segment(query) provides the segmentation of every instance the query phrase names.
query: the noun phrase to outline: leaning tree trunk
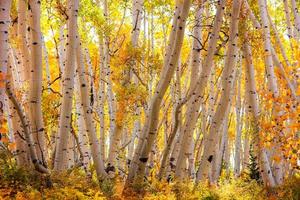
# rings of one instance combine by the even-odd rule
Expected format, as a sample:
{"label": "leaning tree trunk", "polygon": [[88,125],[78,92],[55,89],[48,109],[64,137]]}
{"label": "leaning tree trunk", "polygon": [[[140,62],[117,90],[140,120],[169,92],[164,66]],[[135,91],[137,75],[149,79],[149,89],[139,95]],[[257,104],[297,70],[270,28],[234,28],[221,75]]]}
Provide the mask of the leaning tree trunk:
{"label": "leaning tree trunk", "polygon": [[214,158],[215,152],[214,144],[216,143],[216,135],[219,130],[224,118],[224,114],[228,108],[231,102],[230,93],[232,87],[232,83],[234,75],[235,68],[237,55],[237,50],[238,28],[239,16],[241,4],[241,0],[234,0],[232,6],[231,19],[229,34],[229,41],[227,49],[226,54],[224,69],[222,76],[222,89],[221,98],[218,105],[217,109],[213,117],[209,133],[207,142],[204,147],[204,152],[202,156],[199,168],[197,172],[197,180],[202,180],[207,178],[210,167],[211,169],[212,162]]}
{"label": "leaning tree trunk", "polygon": [[[191,2],[190,0],[186,0],[182,2],[179,2],[179,6],[182,7],[182,11],[179,15],[177,19],[178,23],[174,31],[171,32],[171,36],[175,31],[175,41],[168,41],[175,44],[170,55],[170,59],[167,60],[168,65],[164,65],[161,76],[153,96],[150,101],[149,108],[146,115],[146,119],[141,136],[145,140],[141,144],[141,148],[137,147],[136,151],[139,159],[135,160],[138,164],[138,168],[137,177],[142,178],[145,171],[145,167],[148,160],[149,152],[151,151],[153,143],[157,134],[157,127],[159,119],[158,118],[161,102],[164,96],[172,78],[180,56],[181,48],[183,41],[185,26],[187,17],[189,12]],[[137,164],[133,162],[133,164],[129,172],[129,179],[133,177],[135,173],[136,169],[134,164]],[[141,153],[138,152],[142,149]],[[169,52],[165,53],[168,54]]]}
{"label": "leaning tree trunk", "polygon": [[[28,152],[28,149],[26,141],[24,137],[24,133],[22,127],[22,125],[19,119],[18,114],[16,110],[12,101],[8,101],[9,114],[8,115],[11,121],[12,127],[11,125],[14,141],[16,145],[15,149],[17,165],[21,167],[28,168],[30,165],[30,160]],[[16,74],[12,74],[10,78],[10,86],[12,91],[14,91],[19,88],[17,88]],[[14,59],[13,50],[11,50],[11,53],[9,57],[9,70],[13,71],[14,65],[16,64],[13,59]]]}
{"label": "leaning tree trunk", "polygon": [[[171,52],[173,48],[174,43],[171,41],[174,41],[175,37],[175,34],[178,21],[177,19],[180,14],[181,8],[182,8],[182,4],[177,3],[180,1],[176,1],[176,6],[175,11],[173,17],[172,30],[169,37],[169,43],[166,49],[166,52],[164,58],[164,63],[163,72],[165,75],[167,68],[167,67]],[[144,136],[142,132],[141,132],[139,137],[138,138],[138,143],[136,148],[134,152],[133,158],[130,165],[129,172],[127,179],[127,186],[133,179],[135,175],[138,165],[138,161],[141,150],[142,151],[144,140]],[[174,66],[174,68],[173,71],[175,68]]]}
{"label": "leaning tree trunk", "polygon": [[77,27],[78,5],[79,4],[78,0],[68,0],[68,11],[69,15],[68,22],[68,34],[66,46],[66,61],[63,73],[62,85],[62,89],[63,93],[62,102],[60,114],[58,135],[57,142],[57,146],[55,158],[54,163],[54,169],[60,171],[66,169],[67,165],[66,159],[67,151],[68,136],[71,130],[70,128],[72,105],[74,84],[75,60],[76,50],[78,43],[77,36]]}
{"label": "leaning tree trunk", "polygon": [[[266,76],[268,85],[268,89],[271,94],[272,92],[272,94],[274,98],[278,98],[279,96],[279,92],[277,83],[277,79],[274,72],[274,68],[272,56],[272,52],[271,39],[270,33],[269,22],[267,16],[267,8],[266,1],[264,0],[260,0],[258,1],[259,3],[260,13],[262,24],[263,29],[264,49],[265,53],[264,60],[265,58]],[[278,174],[280,177],[281,175],[276,172],[282,170],[282,163],[276,163],[275,161],[275,169],[274,174]],[[277,115],[276,111],[275,110],[272,114]],[[275,147],[278,148],[278,145],[276,141]],[[283,178],[279,177],[278,180]],[[272,174],[272,171],[269,172]],[[276,102],[274,102],[275,106]]]}
{"label": "leaning tree trunk", "polygon": [[254,135],[254,143],[257,151],[258,159],[260,165],[263,181],[271,186],[275,186],[275,181],[272,175],[272,173],[267,173],[272,171],[271,170],[269,162],[266,154],[266,150],[260,145],[259,126],[258,128],[259,122],[259,114],[260,116],[259,109],[257,92],[256,88],[255,81],[254,67],[252,63],[252,55],[250,46],[248,40],[246,33],[245,35],[245,41],[242,49],[243,51],[244,56],[245,60],[245,80],[246,90],[248,97],[248,104],[249,102],[248,111],[250,113],[252,113],[254,122],[257,127],[255,130]]}
{"label": "leaning tree trunk", "polygon": [[[85,123],[85,125],[90,143],[91,153],[95,167],[96,172],[97,174],[98,180],[102,180],[106,175],[106,173],[104,170],[104,165],[103,160],[101,157],[101,150],[99,142],[97,138],[96,133],[95,126],[93,122],[93,118],[92,114],[93,114],[89,99],[89,92],[87,86],[86,74],[85,72],[83,58],[81,49],[81,45],[80,44],[77,48],[76,52],[77,58],[77,70],[79,74],[80,94],[80,98],[83,111],[83,116]],[[79,43],[80,43],[79,39],[79,35],[77,38],[78,42]]]}
{"label": "leaning tree trunk", "polygon": [[184,167],[184,162],[187,157],[187,152],[195,125],[197,121],[198,112],[194,112],[196,108],[198,110],[202,101],[204,90],[212,68],[214,54],[216,50],[217,41],[219,37],[219,33],[221,25],[224,12],[225,1],[223,0],[218,2],[217,14],[215,19],[213,29],[210,38],[209,37],[208,53],[204,60],[201,73],[197,80],[196,84],[190,86],[194,86],[190,90],[191,95],[192,93],[190,106],[188,107],[186,119],[183,128],[183,137],[177,164],[176,165],[176,177],[182,179],[184,174],[183,175]]}
{"label": "leaning tree trunk", "polygon": [[299,41],[300,39],[300,18],[299,11],[297,7],[296,2],[295,0],[291,0],[291,5],[294,16],[294,25],[296,33],[296,37]]}
{"label": "leaning tree trunk", "polygon": [[[179,133],[183,137],[181,141],[182,141],[183,145],[188,142],[184,142],[188,135],[189,144],[184,146],[180,145],[179,150],[179,155],[175,158],[177,162],[176,161],[176,166],[180,165],[180,169],[176,167],[175,176],[179,177],[183,174],[187,157],[190,157],[189,150],[190,144],[193,139],[192,137],[194,129],[194,125],[196,124],[199,110],[201,102],[194,99],[198,97],[196,97],[190,100],[187,105],[187,110],[185,114],[186,115],[185,119],[186,119],[184,123],[182,128]],[[201,20],[203,9],[202,1],[201,3],[200,1],[196,13],[196,21],[195,26],[193,30],[193,43],[190,63],[191,63],[190,85],[189,88],[194,88],[200,72],[201,62],[200,51],[201,53],[201,24],[202,24]],[[184,158],[183,155],[181,155],[184,154]]]}
{"label": "leaning tree trunk", "polygon": [[284,5],[285,19],[286,24],[287,28],[288,34],[289,39],[294,38],[293,29],[292,30],[291,20],[289,7],[288,2],[288,0],[283,0]]}
{"label": "leaning tree trunk", "polygon": [[189,11],[191,2],[190,0],[188,0],[179,3],[183,3],[182,11],[178,18],[178,24],[176,28],[176,33],[174,45],[170,59],[168,62],[169,64],[169,69],[163,73],[157,87],[154,95],[151,100],[149,109],[147,114],[147,118],[144,127],[143,131],[143,135],[145,140],[143,145],[142,152],[140,155],[137,175],[139,179],[142,178],[148,158],[149,152],[150,152],[157,133],[157,129],[159,110],[160,105],[163,97],[169,85],[171,79],[173,75],[178,62],[180,56],[181,48],[183,42],[185,26]]}
{"label": "leaning tree trunk", "polygon": [[[21,124],[27,145],[31,161],[36,170],[37,171],[42,173],[49,174],[49,172],[47,168],[43,165],[41,160],[39,160],[36,150],[36,144],[33,139],[33,137],[29,129],[29,121],[25,115],[25,113],[22,107],[19,103],[14,93],[14,91],[12,91],[13,85],[12,81],[8,80],[6,84],[6,93],[9,99],[13,105],[13,107],[16,111]],[[8,72],[9,77],[11,77],[11,73],[9,69]]]}

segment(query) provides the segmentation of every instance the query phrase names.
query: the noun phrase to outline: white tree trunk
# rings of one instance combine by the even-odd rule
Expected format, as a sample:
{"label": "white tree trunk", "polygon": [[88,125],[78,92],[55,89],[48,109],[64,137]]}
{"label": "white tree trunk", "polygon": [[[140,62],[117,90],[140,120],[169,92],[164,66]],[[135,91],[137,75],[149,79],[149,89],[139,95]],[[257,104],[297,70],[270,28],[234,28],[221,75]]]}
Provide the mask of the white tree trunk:
{"label": "white tree trunk", "polygon": [[292,30],[291,20],[289,7],[288,2],[288,0],[283,0],[284,6],[285,20],[287,28],[288,34],[289,39],[294,38],[293,29]]}
{"label": "white tree trunk", "polygon": [[[188,157],[191,163],[192,161],[191,156],[191,152],[195,149],[191,148],[194,139],[193,136],[195,126],[197,122],[201,101],[197,100],[198,96],[194,95],[189,101],[187,105],[187,109],[185,115],[185,121],[182,128],[179,133],[182,137],[180,145],[178,155],[178,159],[176,156],[176,167],[175,176],[179,178],[180,176],[182,179],[185,169],[186,160]],[[199,2],[196,13],[196,20],[195,25],[193,31],[193,43],[190,63],[191,65],[190,84],[189,88],[192,89],[194,88],[198,78],[199,78],[199,74],[201,65],[201,58],[200,54],[201,48],[201,24],[202,24],[201,20],[203,9],[202,2]]]}
{"label": "white tree trunk", "polygon": [[164,66],[162,70],[161,77],[158,83],[153,96],[151,99],[147,113],[145,122],[144,127],[142,132],[142,136],[144,140],[140,142],[140,147],[138,146],[136,150],[136,159],[133,160],[129,173],[128,179],[129,181],[133,178],[137,168],[137,163],[139,171],[138,170],[137,174],[141,179],[145,171],[145,167],[157,133],[158,118],[161,102],[169,85],[174,72],[177,65],[180,54],[183,41],[186,19],[188,15],[190,7],[190,0],[186,0],[179,3],[179,7],[182,7],[182,11],[177,18],[178,22],[177,26],[173,29],[170,35],[170,39],[174,34],[175,41],[169,41],[170,43],[174,43],[174,48],[172,48],[172,53],[169,52],[169,48],[166,54],[170,54],[170,59],[166,60],[168,63],[164,63]]}
{"label": "white tree trunk", "polygon": [[242,127],[242,117],[241,98],[241,74],[240,72],[237,76],[237,92],[235,109],[236,111],[236,129],[235,144],[234,163],[234,173],[235,177],[239,177],[240,173],[241,163],[241,145]]}
{"label": "white tree trunk", "polygon": [[[81,47],[81,45],[79,45],[76,50],[77,64],[77,70],[79,75],[80,93],[80,98],[83,111],[83,115],[85,123],[86,130],[89,138],[91,153],[95,167],[96,172],[98,180],[101,180],[106,177],[106,173],[104,169],[104,165],[103,160],[101,157],[101,150],[99,142],[96,135],[96,131],[93,118],[93,113],[92,108],[90,104],[89,93],[87,85],[87,81],[82,52]],[[80,40],[78,35],[76,39],[79,44]]]}
{"label": "white tree trunk", "polygon": [[[16,110],[14,107],[14,105],[11,101],[7,101],[9,111],[8,116],[11,122],[11,129],[13,138],[16,145],[14,153],[16,154],[16,157],[17,165],[21,167],[29,168],[30,166],[30,158],[28,153],[28,149],[24,134],[24,132],[21,126],[21,123]],[[14,74],[10,79],[10,87],[13,92],[18,87],[15,87],[16,83]],[[13,60],[14,56],[11,50],[11,53],[9,57],[9,70],[12,70],[14,65]]]}
{"label": "white tree trunk", "polygon": [[224,115],[230,104],[231,100],[230,95],[230,91],[231,91],[235,68],[236,63],[237,51],[238,28],[239,16],[241,4],[241,0],[234,0],[233,2],[231,16],[231,20],[229,32],[229,41],[226,53],[223,75],[222,73],[222,89],[221,98],[219,102],[218,106],[213,118],[209,133],[207,142],[204,147],[204,151],[197,174],[197,180],[203,180],[208,177],[208,173],[215,155],[215,150],[214,145],[216,141],[216,135],[219,130],[224,118]]}
{"label": "white tree trunk", "polygon": [[297,7],[296,2],[295,0],[291,0],[291,3],[292,11],[294,15],[294,25],[296,33],[296,37],[299,41],[300,37],[300,18],[299,11]]}
{"label": "white tree trunk", "polygon": [[86,170],[91,158],[89,145],[89,141],[86,129],[85,124],[83,113],[84,112],[81,104],[80,93],[80,86],[78,78],[78,73],[75,78],[75,98],[76,114],[76,118],[78,134],[79,146],[81,150],[83,155],[82,162],[83,168]]}
{"label": "white tree trunk", "polygon": [[69,18],[67,23],[68,25],[68,34],[66,48],[66,61],[65,66],[63,71],[62,86],[63,95],[60,113],[59,126],[57,142],[57,146],[55,158],[54,163],[54,170],[59,170],[57,171],[65,170],[67,166],[66,159],[68,136],[70,134],[70,126],[72,106],[72,101],[74,85],[75,63],[75,59],[76,51],[75,51],[78,45],[77,34],[77,27],[78,5],[78,0],[68,0],[68,8]]}
{"label": "white tree trunk", "polygon": [[[245,72],[246,77],[245,80],[246,90],[248,94],[249,102],[248,112],[251,112],[253,115],[255,126],[258,126],[259,110],[258,102],[258,98],[256,90],[256,86],[254,76],[255,78],[254,72],[254,68],[252,62],[252,55],[250,46],[248,42],[247,41],[248,39],[246,34],[245,36],[245,41],[243,45],[243,52],[245,59],[246,65],[246,74]],[[261,169],[261,172],[264,183],[271,186],[275,186],[275,181],[272,175],[272,174],[269,162],[266,154],[266,150],[262,147],[260,147],[260,138],[258,132],[259,127],[257,127],[255,131],[254,138],[255,138],[254,142],[255,142],[257,152],[259,164]]]}

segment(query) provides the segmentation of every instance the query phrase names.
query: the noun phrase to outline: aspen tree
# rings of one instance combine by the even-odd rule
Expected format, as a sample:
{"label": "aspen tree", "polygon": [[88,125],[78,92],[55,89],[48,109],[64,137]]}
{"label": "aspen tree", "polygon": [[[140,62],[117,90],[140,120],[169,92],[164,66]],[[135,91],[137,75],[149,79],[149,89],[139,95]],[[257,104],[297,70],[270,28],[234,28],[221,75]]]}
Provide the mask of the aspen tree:
{"label": "aspen tree", "polygon": [[78,0],[68,0],[68,15],[69,17],[67,22],[68,26],[68,30],[66,48],[66,61],[63,73],[62,85],[62,89],[63,93],[62,102],[60,114],[58,135],[57,142],[57,146],[55,158],[54,163],[54,169],[60,171],[66,169],[66,159],[65,161],[67,150],[68,136],[70,133],[70,126],[72,106],[72,102],[74,82],[75,66],[74,68],[75,60],[76,50],[78,43],[77,27],[78,5],[79,4]]}
{"label": "aspen tree", "polygon": [[[25,113],[23,109],[19,103],[15,95],[12,90],[13,84],[11,80],[8,80],[6,84],[6,93],[9,99],[14,106],[14,108],[16,111],[20,120],[23,130],[23,131],[29,152],[30,157],[33,165],[37,171],[42,173],[49,174],[49,172],[47,168],[43,165],[42,160],[39,160],[36,150],[36,144],[33,139],[32,135],[29,129],[29,120],[26,118]],[[9,69],[8,72],[8,76],[11,77],[11,73]]]}
{"label": "aspen tree", "polygon": [[225,117],[223,123],[221,133],[221,139],[218,151],[216,154],[216,158],[214,168],[213,166],[211,177],[211,181],[214,183],[216,183],[221,173],[222,161],[225,160],[226,160],[224,163],[229,161],[225,159],[225,149],[228,149],[227,144],[228,146],[228,136],[229,116],[230,110],[229,108],[225,114]]}
{"label": "aspen tree", "polygon": [[[131,43],[133,48],[137,48],[138,46],[138,41],[140,33],[140,29],[143,16],[143,6],[144,0],[133,0],[132,13],[132,24],[131,39]],[[131,142],[134,143],[131,145],[134,145],[135,137],[140,135],[140,130],[141,124],[140,120],[141,110],[140,106],[137,105],[135,109],[135,115],[139,117],[134,122],[134,131],[136,131],[132,133],[132,138]],[[147,19],[146,12],[144,12],[144,20],[143,18],[144,24],[144,41],[146,41],[146,21]],[[137,64],[136,60],[132,60],[132,65],[131,67],[135,68]],[[134,82],[137,86],[138,84],[138,79],[135,75],[134,77]],[[132,152],[130,156],[131,157],[132,157]]]}
{"label": "aspen tree", "polygon": [[145,165],[147,162],[149,153],[152,147],[155,137],[157,133],[157,128],[159,109],[160,104],[163,97],[168,87],[176,66],[178,62],[181,50],[182,42],[183,44],[184,33],[186,22],[188,15],[190,7],[191,1],[186,0],[181,3],[183,4],[181,13],[178,18],[178,24],[176,28],[175,44],[172,50],[172,53],[168,62],[169,67],[168,70],[162,73],[160,81],[159,81],[154,95],[151,100],[150,106],[148,110],[147,118],[144,126],[143,133],[144,131],[145,140],[143,145],[142,152],[139,159],[139,166],[138,170],[137,175],[140,179],[144,172]]}
{"label": "aspen tree", "polygon": [[[249,120],[250,120],[248,117],[245,125],[246,132],[243,140],[243,156],[242,167],[242,171],[245,171],[248,165],[249,165],[250,147],[250,139],[249,128],[250,124]],[[247,103],[246,105],[248,105]],[[245,111],[246,112],[246,108]],[[246,115],[246,113],[244,114]]]}
{"label": "aspen tree", "polygon": [[90,144],[91,152],[91,154],[95,168],[98,180],[100,181],[106,177],[106,173],[104,169],[104,165],[103,160],[101,157],[101,150],[99,142],[96,135],[96,130],[93,122],[92,109],[89,101],[89,97],[88,93],[89,93],[87,86],[86,73],[84,67],[83,55],[82,54],[80,40],[78,34],[76,39],[78,45],[76,49],[77,72],[78,70],[80,89],[80,100],[82,107],[84,120],[85,122],[85,126],[88,136]]}
{"label": "aspen tree", "polygon": [[279,93],[277,84],[276,77],[274,73],[274,69],[273,64],[271,49],[271,41],[269,24],[267,16],[267,8],[265,0],[259,0],[260,16],[261,16],[263,33],[264,45],[265,59],[266,75],[268,82],[268,87],[269,91],[273,93],[274,97],[278,97]]}
{"label": "aspen tree", "polygon": [[64,34],[65,25],[61,25],[59,29],[59,40],[58,49],[59,65],[60,73],[61,77],[64,70],[65,60],[66,56],[65,45],[66,41],[64,40],[66,40]]}
{"label": "aspen tree", "polygon": [[204,147],[204,152],[202,156],[199,168],[197,172],[197,180],[203,180],[207,178],[209,169],[210,169],[212,162],[214,158],[215,152],[214,144],[216,140],[216,134],[219,130],[224,118],[224,114],[230,104],[231,100],[230,95],[230,91],[232,87],[231,84],[233,80],[234,75],[233,73],[235,68],[237,56],[237,50],[238,28],[239,16],[241,4],[241,0],[234,0],[232,5],[232,9],[230,23],[228,47],[227,46],[226,55],[227,55],[224,62],[224,68],[222,76],[222,87],[221,98],[218,104],[217,109],[213,117],[209,133],[207,142]]}
{"label": "aspen tree", "polygon": [[294,15],[294,26],[296,33],[296,37],[299,41],[300,37],[300,18],[299,11],[297,7],[296,2],[295,0],[291,0],[291,5],[292,11]]}
{"label": "aspen tree", "polygon": [[3,128],[5,118],[4,114],[5,98],[5,87],[6,79],[8,64],[8,58],[9,46],[8,42],[9,36],[10,13],[10,9],[12,1],[10,0],[6,0],[8,1],[0,1],[0,48],[0,99],[0,128]]}
{"label": "aspen tree", "polygon": [[[146,120],[143,128],[142,135],[144,140],[141,144],[141,148],[137,147],[136,151],[142,150],[141,153],[138,153],[138,168],[137,177],[140,178],[143,176],[146,164],[148,160],[149,153],[151,150],[157,133],[157,129],[159,110],[162,99],[170,83],[170,81],[174,73],[180,54],[182,44],[183,40],[186,20],[189,12],[191,2],[188,0],[182,1],[184,2],[179,2],[179,6],[182,5],[182,11],[179,15],[177,19],[178,23],[174,31],[171,32],[170,37],[171,38],[175,31],[174,39],[175,38],[174,46],[171,53],[166,51],[167,57],[169,53],[170,53],[170,59],[166,62],[169,64],[164,63],[164,67],[162,70],[161,77],[158,83],[153,96],[151,99],[150,104],[146,116]],[[128,179],[130,179],[135,172],[136,169],[133,164],[130,170]],[[166,70],[165,65],[167,68]],[[168,41],[173,42],[174,41]]]}
{"label": "aspen tree", "polygon": [[[103,69],[103,71],[106,75],[101,78],[101,82],[102,81],[106,82],[107,86],[107,92],[109,112],[110,120],[110,141],[111,141],[114,134],[114,132],[116,128],[116,100],[115,95],[112,88],[111,72],[110,61],[110,38],[106,29],[105,32],[102,37],[101,35],[100,38],[100,54],[102,50],[102,57],[101,55],[102,63],[102,67],[101,72]],[[109,22],[109,11],[108,4],[107,0],[103,0],[103,13],[105,20],[107,28],[108,27],[110,23]],[[111,158],[114,158],[114,155],[111,155]],[[109,151],[112,152],[111,148]],[[105,97],[103,96],[102,100]],[[103,41],[104,39],[104,43],[103,45]],[[100,83],[103,84],[105,83]],[[105,94],[100,94],[103,95]]]}
{"label": "aspen tree", "polygon": [[290,66],[291,65],[289,61],[284,47],[280,39],[277,29],[270,16],[268,12],[267,16],[268,14],[268,19],[275,36],[275,40],[278,45],[279,45],[280,51],[282,55],[287,66]]}
{"label": "aspen tree", "polygon": [[[16,149],[15,149],[17,165],[21,167],[29,168],[30,164],[30,158],[28,158],[29,154],[28,154],[26,141],[24,141],[24,135],[18,115],[17,111],[14,109],[14,105],[11,101],[7,101],[9,110],[8,116],[11,121],[12,126],[11,127],[12,134],[16,145]],[[10,86],[12,91],[15,91],[16,87],[18,89],[16,85],[17,81],[15,79],[15,75],[11,74],[11,77],[9,77]],[[12,50],[9,56],[9,71],[11,71],[12,72],[15,64],[13,61],[14,56]]]}
{"label": "aspen tree", "polygon": [[[222,161],[229,163],[229,160],[226,160],[225,155],[225,150],[228,149],[228,130],[230,125],[230,121],[231,119],[229,115],[231,110],[232,103],[230,103],[230,104],[226,111],[224,115],[225,116],[222,124],[219,131],[218,130],[218,135],[217,139],[220,139],[217,143],[216,148],[215,160],[213,160],[211,172],[211,181],[215,183],[218,179],[221,173]],[[236,89],[239,73],[239,69],[235,69],[233,80],[231,84],[232,89],[230,92],[230,98],[233,98],[236,93]],[[215,104],[217,102],[218,96],[217,95],[216,100]],[[217,105],[213,104],[214,108]]]}
{"label": "aspen tree", "polygon": [[42,70],[43,72],[42,63],[42,35],[40,25],[40,6],[41,2],[38,0],[29,0],[29,15],[31,39],[30,52],[31,65],[30,72],[30,78],[29,101],[29,105],[30,111],[29,115],[30,121],[30,128],[33,134],[34,141],[37,145],[36,146],[37,150],[37,154],[39,158],[43,163],[43,165],[46,165],[46,161],[47,151],[45,141],[45,132],[43,120],[41,104],[42,86]]}
{"label": "aspen tree", "polygon": [[83,155],[82,162],[83,168],[85,169],[89,163],[90,159],[90,153],[88,137],[85,124],[83,113],[84,112],[81,104],[80,93],[80,85],[78,75],[78,73],[77,72],[75,79],[75,97],[76,115],[77,125],[79,145]]}
{"label": "aspen tree", "polygon": [[294,49],[293,45],[292,40],[293,39],[295,38],[295,34],[292,27],[291,23],[291,19],[289,5],[288,0],[283,0],[284,8],[285,18],[286,26],[288,34],[290,45],[292,52],[293,55],[293,49]]}
{"label": "aspen tree", "polygon": [[[110,146],[108,158],[107,171],[115,171],[115,164],[118,153],[118,148],[120,145],[120,140],[121,140],[124,123],[124,119],[120,121],[116,119],[115,122],[115,128],[112,136],[110,142]],[[138,41],[139,37],[142,18],[143,14],[142,13],[143,0],[133,0],[132,3],[133,3],[132,8],[132,24],[131,41],[133,48],[137,48],[138,46]],[[125,89],[130,82],[131,80],[131,68],[135,66],[130,66],[128,70],[125,70],[125,78],[122,84]],[[140,109],[138,107],[135,112],[140,113]],[[134,65],[135,65],[135,61],[134,60],[130,63]],[[121,112],[123,111],[118,111]]]}
{"label": "aspen tree", "polygon": [[[174,14],[172,20],[172,28],[171,32],[169,36],[169,42],[165,52],[164,59],[164,64],[162,74],[166,74],[167,67],[169,58],[170,58],[171,52],[173,48],[174,43],[172,41],[176,40],[175,39],[175,35],[178,21],[178,16],[180,16],[180,13],[182,8],[182,4],[179,4],[179,1],[176,1],[176,5]],[[130,165],[129,172],[127,179],[127,182],[126,187],[132,181],[135,175],[138,165],[140,152],[142,151],[143,146],[146,134],[144,131],[143,131],[139,137],[138,143],[136,148],[134,152],[133,159]],[[145,126],[144,124],[144,128],[145,130]],[[174,68],[175,68],[175,64],[174,67],[172,66]]]}
{"label": "aspen tree", "polygon": [[[174,104],[172,120],[172,124],[173,126],[169,135],[170,136],[166,138],[166,143],[165,148],[164,148],[159,171],[158,176],[159,179],[162,179],[165,174],[165,171],[167,167],[171,170],[173,170],[172,162],[174,162],[177,156],[175,156],[177,149],[176,149],[177,147],[179,151],[180,139],[179,140],[180,136],[178,134],[180,134],[181,120],[181,115],[180,110],[178,106],[180,104],[181,94],[181,90],[180,79],[181,75],[180,74],[181,62],[178,62],[178,66],[176,72],[176,80],[173,86],[172,88],[171,86],[173,97],[172,97],[175,101],[172,103]],[[174,148],[174,155],[173,152],[172,153],[172,159],[170,159],[170,165],[172,166],[166,166],[167,160],[169,159],[170,155],[169,155],[172,149],[174,141],[177,133],[178,140]]]}
{"label": "aspen tree", "polygon": [[105,132],[105,123],[104,119],[105,113],[104,114],[105,96],[106,95],[105,88],[106,90],[105,83],[106,77],[105,66],[105,62],[106,62],[104,54],[104,50],[103,37],[99,37],[100,45],[99,43],[100,61],[100,76],[98,94],[98,104],[96,110],[99,117],[100,125],[100,132],[101,152],[101,156],[104,162],[106,157],[105,150],[105,139],[106,141]]}
{"label": "aspen tree", "polygon": [[219,37],[219,33],[221,24],[222,23],[222,19],[224,12],[225,1],[221,0],[218,4],[216,16],[214,23],[212,32],[209,39],[208,49],[208,53],[205,58],[203,62],[202,70],[198,78],[196,83],[197,87],[194,89],[195,86],[189,90],[192,96],[190,100],[191,102],[189,107],[187,111],[187,115],[183,127],[183,135],[182,142],[178,159],[176,166],[176,178],[183,178],[184,162],[187,156],[187,150],[189,146],[189,141],[191,141],[192,134],[197,120],[197,112],[195,112],[195,106],[197,110],[198,110],[203,97],[204,90],[212,68],[213,57],[216,50],[217,41]]}
{"label": "aspen tree", "polygon": [[291,20],[289,7],[288,0],[283,0],[284,6],[285,20],[287,28],[288,34],[289,39],[294,38],[293,29],[292,30]]}
{"label": "aspen tree", "polygon": [[[201,21],[203,10],[203,5],[201,0],[197,3],[199,4],[196,11],[195,21],[196,19],[195,25],[193,31],[193,40],[191,58],[190,62],[191,64],[190,85],[189,88],[194,88],[200,72],[201,70],[201,61],[200,52],[202,47],[201,46],[201,27],[202,21]],[[187,139],[192,143],[193,139],[192,137],[194,128],[193,125],[195,125],[197,120],[199,110],[201,101],[197,101],[194,97],[192,99],[188,101],[186,115],[185,119],[186,119],[184,123],[180,133],[183,137],[181,141],[183,141]],[[176,161],[181,163],[185,163],[185,159],[179,156],[183,148],[180,144],[178,151],[179,157],[176,156]],[[185,149],[184,150],[186,155],[190,158],[190,162],[194,162],[191,160],[192,154],[192,146],[194,145],[189,145],[190,149],[191,150]],[[190,137],[186,139],[185,135],[187,134],[190,133]],[[176,170],[176,174],[174,175],[178,176],[178,170]],[[177,166],[176,162],[175,165]],[[192,163],[189,164],[192,165]]]}
{"label": "aspen tree", "polygon": [[42,35],[42,51],[44,59],[45,66],[46,76],[47,88],[49,84],[51,79],[50,69],[49,62],[48,51],[46,46],[44,37]]}
{"label": "aspen tree", "polygon": [[[256,127],[258,127],[259,113],[258,97],[256,89],[254,69],[252,62],[252,57],[251,48],[248,42],[248,38],[246,33],[244,39],[244,44],[242,49],[245,60],[245,79],[246,83],[245,83],[248,96],[249,100],[249,105],[248,110],[252,113],[254,122]],[[275,181],[272,175],[270,165],[267,157],[265,148],[261,147],[260,144],[260,139],[259,132],[258,128],[255,129],[254,138],[254,143],[256,146],[257,150],[257,154],[262,176],[264,183],[269,185],[271,186],[275,186]]]}
{"label": "aspen tree", "polygon": [[242,126],[242,114],[241,95],[241,79],[242,73],[239,73],[237,76],[237,91],[235,108],[236,114],[236,128],[235,143],[234,162],[234,174],[237,178],[240,174],[241,158],[241,144]]}
{"label": "aspen tree", "polygon": [[[270,91],[274,97],[277,98],[279,97],[279,92],[277,83],[277,79],[274,72],[274,68],[272,54],[271,38],[270,33],[269,22],[267,16],[267,5],[265,0],[260,0],[258,1],[259,3],[260,13],[262,24],[263,29],[264,49],[265,54],[264,59],[265,59],[266,75],[269,93]],[[276,172],[277,171],[281,171],[282,166],[282,162],[281,161],[278,163],[274,163],[275,167],[276,171],[275,169],[274,175],[282,176]],[[276,150],[278,145],[279,144],[275,144]],[[276,111],[272,114],[277,115]],[[276,179],[278,179],[278,180],[283,178],[281,177]]]}
{"label": "aspen tree", "polygon": [[24,87],[28,90],[29,82],[30,78],[30,57],[29,50],[27,47],[28,44],[26,34],[27,30],[26,13],[27,13],[26,10],[27,6],[25,1],[23,0],[19,0],[18,3],[18,31],[17,37],[18,41],[18,46],[20,53],[21,57],[20,59],[22,63],[22,75]]}

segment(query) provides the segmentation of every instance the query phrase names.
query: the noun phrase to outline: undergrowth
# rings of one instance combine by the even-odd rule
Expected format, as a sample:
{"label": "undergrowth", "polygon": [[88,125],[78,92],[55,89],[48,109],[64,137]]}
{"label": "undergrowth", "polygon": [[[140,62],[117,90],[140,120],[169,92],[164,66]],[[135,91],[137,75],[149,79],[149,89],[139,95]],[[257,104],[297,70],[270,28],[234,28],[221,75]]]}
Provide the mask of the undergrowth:
{"label": "undergrowth", "polygon": [[247,177],[237,178],[221,178],[219,182],[215,185],[210,185],[207,183],[203,183],[196,185],[191,182],[175,182],[159,181],[153,178],[143,185],[135,185],[130,192],[122,193],[123,189],[123,181],[117,178],[109,180],[102,181],[99,185],[95,177],[87,178],[83,170],[77,169],[63,173],[52,173],[50,178],[52,184],[48,184],[48,177],[37,173],[32,170],[27,170],[16,167],[14,164],[1,162],[0,165],[0,199],[34,200],[45,199],[51,199],[55,200],[66,199],[78,199],[82,200],[89,199],[141,199],[192,200],[261,200],[265,199],[292,200],[300,200],[300,179],[299,175],[289,179],[282,185],[275,188],[265,188],[259,183]]}

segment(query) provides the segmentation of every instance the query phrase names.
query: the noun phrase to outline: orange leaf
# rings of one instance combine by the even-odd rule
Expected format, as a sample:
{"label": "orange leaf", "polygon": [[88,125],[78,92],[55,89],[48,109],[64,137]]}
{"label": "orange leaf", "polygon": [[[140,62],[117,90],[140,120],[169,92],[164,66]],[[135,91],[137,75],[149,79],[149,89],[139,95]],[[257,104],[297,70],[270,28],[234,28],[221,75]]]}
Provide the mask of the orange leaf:
{"label": "orange leaf", "polygon": [[4,82],[0,80],[0,88],[4,88],[5,87],[5,83]]}
{"label": "orange leaf", "polygon": [[9,141],[7,137],[2,137],[1,141],[4,143],[8,143]]}
{"label": "orange leaf", "polygon": [[3,127],[0,128],[0,133],[2,133],[3,134],[7,132],[7,131],[8,130]]}

